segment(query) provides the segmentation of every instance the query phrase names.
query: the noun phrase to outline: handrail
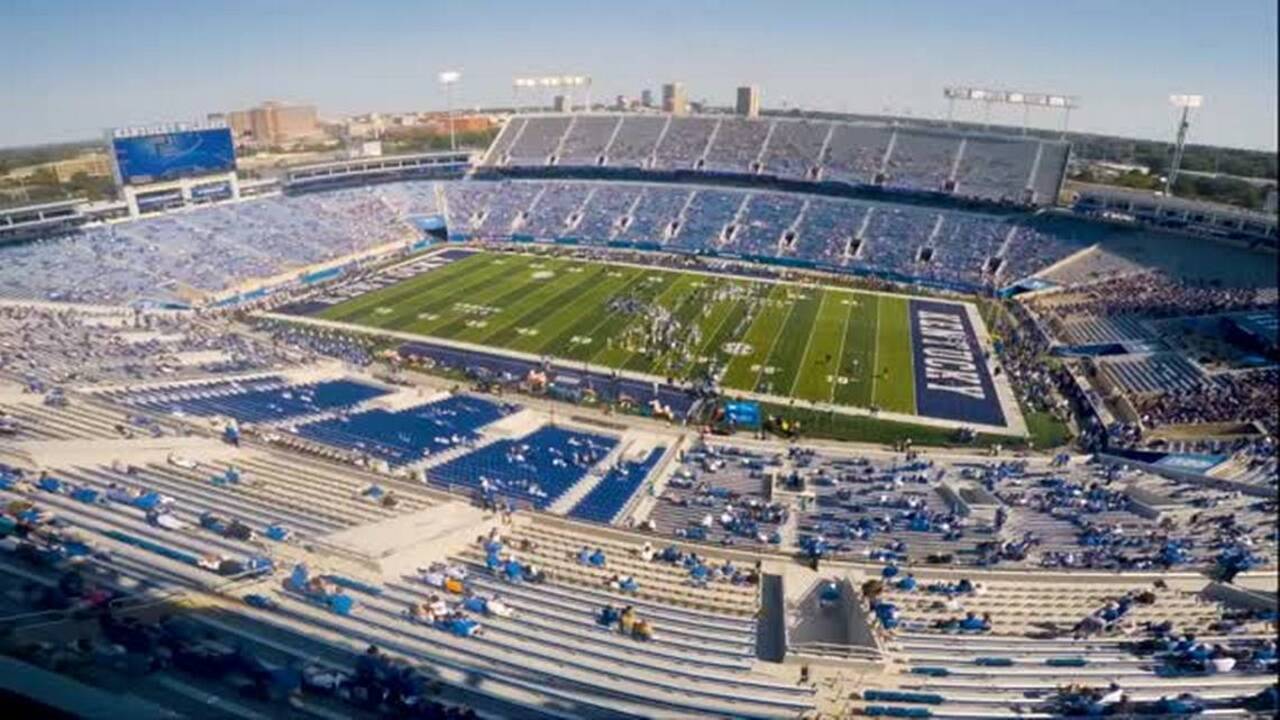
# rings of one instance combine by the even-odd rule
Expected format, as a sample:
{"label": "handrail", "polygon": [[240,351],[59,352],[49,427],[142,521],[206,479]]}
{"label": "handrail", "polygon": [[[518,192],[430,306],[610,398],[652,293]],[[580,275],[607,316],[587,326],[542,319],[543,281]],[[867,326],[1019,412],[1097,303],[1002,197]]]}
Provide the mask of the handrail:
{"label": "handrail", "polygon": [[788,652],[800,655],[814,655],[830,657],[839,657],[872,661],[882,661],[886,658],[882,650],[861,646],[815,641],[807,642],[788,645]]}

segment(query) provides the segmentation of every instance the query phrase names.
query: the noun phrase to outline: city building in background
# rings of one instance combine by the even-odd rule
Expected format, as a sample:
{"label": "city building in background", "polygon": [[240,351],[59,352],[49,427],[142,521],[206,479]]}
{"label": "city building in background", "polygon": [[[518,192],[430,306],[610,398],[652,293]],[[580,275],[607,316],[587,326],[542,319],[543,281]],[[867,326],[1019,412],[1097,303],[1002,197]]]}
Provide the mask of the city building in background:
{"label": "city building in background", "polygon": [[269,100],[253,108],[209,115],[208,120],[224,123],[238,144],[250,144],[264,146],[278,146],[316,138],[323,134],[318,120],[315,105],[294,105]]}
{"label": "city building in background", "polygon": [[319,131],[315,106],[306,105],[290,105],[274,102],[267,102],[250,110],[250,125],[253,139],[260,144],[279,145],[316,136]]}
{"label": "city building in background", "polygon": [[653,108],[653,94],[651,89],[645,89],[641,91],[640,100],[640,105],[645,108]]}
{"label": "city building in background", "polygon": [[686,90],[683,82],[671,82],[673,83],[664,84],[662,90],[662,111],[676,115],[684,115],[688,113],[688,103]]}
{"label": "city building in background", "polygon": [[758,86],[752,85],[737,87],[736,100],[736,113],[741,116],[749,117],[753,118],[758,117],[760,108],[760,91]]}

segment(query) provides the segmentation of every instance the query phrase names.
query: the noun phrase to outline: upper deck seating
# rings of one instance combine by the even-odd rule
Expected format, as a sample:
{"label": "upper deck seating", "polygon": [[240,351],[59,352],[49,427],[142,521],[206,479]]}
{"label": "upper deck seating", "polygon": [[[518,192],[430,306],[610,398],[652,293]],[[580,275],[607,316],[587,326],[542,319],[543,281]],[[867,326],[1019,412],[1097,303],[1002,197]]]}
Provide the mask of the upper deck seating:
{"label": "upper deck seating", "polygon": [[713,118],[691,117],[671,117],[669,125],[656,150],[655,157],[655,167],[661,169],[696,169],[706,151],[715,129],[721,121]]}

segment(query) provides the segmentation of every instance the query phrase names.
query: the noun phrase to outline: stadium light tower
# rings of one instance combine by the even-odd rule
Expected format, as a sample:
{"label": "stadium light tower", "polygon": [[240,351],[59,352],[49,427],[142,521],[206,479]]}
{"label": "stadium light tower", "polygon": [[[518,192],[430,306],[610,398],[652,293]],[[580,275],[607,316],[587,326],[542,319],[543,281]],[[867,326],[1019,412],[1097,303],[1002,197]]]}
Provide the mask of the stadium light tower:
{"label": "stadium light tower", "polygon": [[954,110],[956,101],[982,103],[984,112],[983,129],[989,129],[991,108],[995,104],[1021,106],[1023,110],[1022,135],[1027,133],[1030,110],[1037,108],[1053,110],[1062,112],[1062,135],[1066,135],[1071,111],[1079,106],[1077,97],[1063,94],[1032,93],[985,88],[948,86],[943,88],[944,96],[948,100],[947,121],[949,126],[953,121]]}
{"label": "stadium light tower", "polygon": [[459,71],[444,71],[439,74],[439,82],[444,86],[446,97],[446,102],[447,114],[450,137],[450,145],[451,151],[456,151],[456,140],[452,107],[452,87],[460,81],[461,75]]}
{"label": "stadium light tower", "polygon": [[1171,196],[1174,183],[1183,157],[1186,135],[1189,128],[1189,113],[1191,109],[1200,107],[1203,102],[1203,97],[1199,95],[1189,95],[1181,94],[1169,96],[1171,104],[1181,109],[1180,119],[1177,132],[1174,156],[1165,182],[1164,191],[1165,196]]}

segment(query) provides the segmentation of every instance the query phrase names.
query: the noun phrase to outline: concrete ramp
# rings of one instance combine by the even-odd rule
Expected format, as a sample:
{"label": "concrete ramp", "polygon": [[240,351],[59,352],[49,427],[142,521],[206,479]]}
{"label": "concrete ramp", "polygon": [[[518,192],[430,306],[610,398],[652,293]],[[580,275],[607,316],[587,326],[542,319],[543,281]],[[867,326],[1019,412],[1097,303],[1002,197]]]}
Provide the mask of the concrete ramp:
{"label": "concrete ramp", "polygon": [[483,511],[462,502],[450,501],[409,514],[332,533],[309,543],[319,549],[358,562],[388,578],[400,576],[434,560],[441,560],[461,550],[479,536],[487,533],[496,520],[488,519]]}

